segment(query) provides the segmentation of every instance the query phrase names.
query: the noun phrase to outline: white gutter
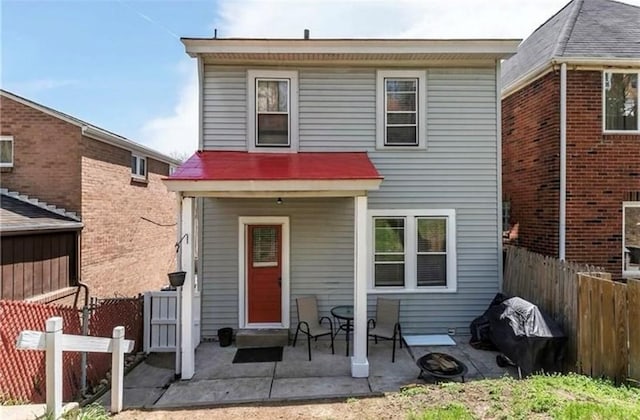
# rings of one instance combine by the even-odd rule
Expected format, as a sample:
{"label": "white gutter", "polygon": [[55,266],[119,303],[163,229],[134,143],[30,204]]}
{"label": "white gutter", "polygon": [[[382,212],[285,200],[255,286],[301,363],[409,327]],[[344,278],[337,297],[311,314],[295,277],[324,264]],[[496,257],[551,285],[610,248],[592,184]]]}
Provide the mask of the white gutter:
{"label": "white gutter", "polygon": [[560,165],[559,220],[559,251],[558,255],[560,260],[565,260],[566,254],[566,171],[567,149],[567,140],[566,136],[567,120],[566,106],[567,99],[566,95],[567,91],[567,64],[562,62],[560,70]]}
{"label": "white gutter", "polygon": [[433,40],[423,39],[317,39],[310,40],[294,39],[222,39],[200,38],[181,38],[187,53],[193,56],[206,53],[251,53],[274,54],[282,53],[289,54],[376,54],[428,53],[493,54],[505,58],[515,53],[521,39],[437,39]]}

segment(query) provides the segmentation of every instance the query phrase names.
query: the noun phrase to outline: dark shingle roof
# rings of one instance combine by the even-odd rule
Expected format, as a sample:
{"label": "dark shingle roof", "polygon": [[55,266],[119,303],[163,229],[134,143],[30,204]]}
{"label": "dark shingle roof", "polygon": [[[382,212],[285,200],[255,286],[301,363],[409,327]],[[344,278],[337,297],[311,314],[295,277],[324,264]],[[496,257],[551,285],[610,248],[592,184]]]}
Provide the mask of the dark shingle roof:
{"label": "dark shingle roof", "polygon": [[82,228],[83,224],[71,213],[64,212],[64,210],[57,208],[48,209],[44,203],[38,201],[36,205],[27,198],[3,191],[0,195],[0,232],[5,233],[10,233],[53,230],[76,230]]}
{"label": "dark shingle roof", "polygon": [[640,58],[640,7],[611,0],[573,0],[530,35],[519,47],[517,54],[505,61],[502,67],[502,85],[506,88],[530,71],[547,64],[554,58],[569,58],[573,57],[586,58]]}

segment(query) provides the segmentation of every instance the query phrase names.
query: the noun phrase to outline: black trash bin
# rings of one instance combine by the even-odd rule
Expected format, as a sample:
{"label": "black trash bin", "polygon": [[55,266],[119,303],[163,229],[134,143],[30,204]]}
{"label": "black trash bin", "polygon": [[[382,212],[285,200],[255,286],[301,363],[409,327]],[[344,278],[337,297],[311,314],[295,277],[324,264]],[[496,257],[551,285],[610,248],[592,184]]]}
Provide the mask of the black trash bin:
{"label": "black trash bin", "polygon": [[232,344],[233,329],[229,327],[227,327],[225,328],[218,329],[217,333],[221,348],[222,347],[226,347]]}

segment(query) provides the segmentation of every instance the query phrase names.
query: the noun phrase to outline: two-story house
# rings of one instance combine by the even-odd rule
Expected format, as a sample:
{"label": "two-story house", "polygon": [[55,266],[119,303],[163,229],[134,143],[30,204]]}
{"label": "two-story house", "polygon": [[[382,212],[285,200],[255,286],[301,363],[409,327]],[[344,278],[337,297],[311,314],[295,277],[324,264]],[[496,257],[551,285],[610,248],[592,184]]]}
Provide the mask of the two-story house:
{"label": "two-story house", "polygon": [[[515,52],[519,40],[257,39],[183,39],[187,54],[197,59],[199,74],[200,122],[199,150],[166,181],[168,188],[181,196],[181,233],[190,237],[195,220],[199,225],[197,285],[194,281],[194,241],[182,242],[182,268],[187,272],[182,304],[182,378],[193,376],[194,347],[201,339],[215,336],[217,328],[295,328],[297,320],[295,297],[316,295],[320,313],[326,316],[334,305],[354,304],[352,376],[368,377],[369,366],[366,354],[366,317],[374,313],[377,296],[395,297],[401,300],[401,322],[404,334],[463,332],[497,292],[501,283],[500,61]],[[200,322],[200,331],[193,327],[194,318]]]}
{"label": "two-story house", "polygon": [[4,90],[0,90],[0,131],[2,206],[0,229],[2,236],[2,299],[60,300],[73,293],[79,280],[89,286],[91,296],[106,297],[135,295],[146,290],[156,290],[167,284],[167,273],[175,269],[176,209],[176,195],[168,191],[161,181],[180,162],[156,151],[86,122]]}
{"label": "two-story house", "polygon": [[574,0],[543,24],[521,44],[516,55],[504,62],[502,67],[503,161],[503,195],[510,208],[510,223],[518,226],[518,243],[534,251],[567,260],[602,266],[616,278],[640,276],[640,117],[638,113],[638,85],[640,71],[640,8],[611,0]]}

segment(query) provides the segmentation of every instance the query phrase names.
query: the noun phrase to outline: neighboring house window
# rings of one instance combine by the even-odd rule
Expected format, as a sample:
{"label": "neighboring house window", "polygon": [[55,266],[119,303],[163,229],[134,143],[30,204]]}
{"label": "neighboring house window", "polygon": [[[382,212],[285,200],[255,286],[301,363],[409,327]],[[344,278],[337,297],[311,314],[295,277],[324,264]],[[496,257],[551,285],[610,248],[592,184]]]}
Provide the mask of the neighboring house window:
{"label": "neighboring house window", "polygon": [[14,161],[13,163],[14,147],[13,148],[14,141],[13,136],[4,135],[0,137],[0,167],[13,167]]}
{"label": "neighboring house window", "polygon": [[435,291],[452,292],[456,290],[455,210],[371,210],[372,230],[371,252],[372,258],[372,278],[370,286],[375,293],[383,292],[414,291]]}
{"label": "neighboring house window", "polygon": [[623,202],[623,277],[640,277],[640,201],[633,202]]}
{"label": "neighboring house window", "polygon": [[247,119],[248,123],[247,134],[249,151],[283,151],[287,150],[298,151],[298,75],[296,71],[263,70],[248,70],[249,103]]}
{"label": "neighboring house window", "polygon": [[422,71],[378,71],[377,76],[377,137],[376,144],[378,148],[402,148],[413,149],[426,147],[426,73]]}
{"label": "neighboring house window", "polygon": [[169,175],[172,175],[177,169],[177,167],[173,165],[170,165],[169,168]]}
{"label": "neighboring house window", "polygon": [[146,179],[147,173],[147,163],[146,158],[141,156],[132,154],[131,167],[132,178],[142,179]]}
{"label": "neighboring house window", "polygon": [[605,131],[639,131],[640,121],[640,117],[638,113],[638,82],[640,73],[636,72],[603,72],[603,103],[604,125]]}

